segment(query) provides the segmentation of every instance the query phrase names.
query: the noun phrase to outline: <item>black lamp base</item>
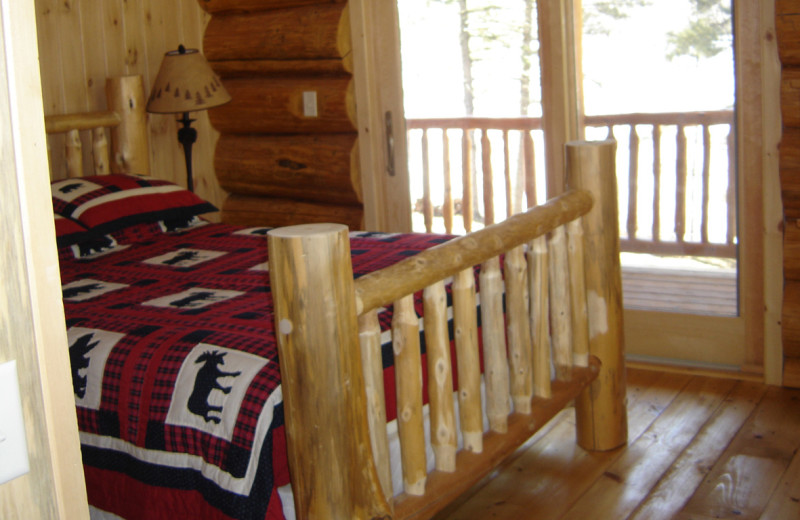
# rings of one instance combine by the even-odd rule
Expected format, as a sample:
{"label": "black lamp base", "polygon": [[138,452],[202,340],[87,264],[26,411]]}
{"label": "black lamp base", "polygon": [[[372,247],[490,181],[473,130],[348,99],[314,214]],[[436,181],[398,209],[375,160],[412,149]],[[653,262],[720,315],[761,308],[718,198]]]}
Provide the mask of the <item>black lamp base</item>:
{"label": "black lamp base", "polygon": [[178,122],[183,124],[183,127],[178,129],[178,141],[183,145],[186,165],[187,179],[187,189],[193,192],[192,156],[192,145],[197,141],[197,130],[191,127],[191,123],[195,120],[189,118],[189,113],[184,111],[182,119],[177,119]]}

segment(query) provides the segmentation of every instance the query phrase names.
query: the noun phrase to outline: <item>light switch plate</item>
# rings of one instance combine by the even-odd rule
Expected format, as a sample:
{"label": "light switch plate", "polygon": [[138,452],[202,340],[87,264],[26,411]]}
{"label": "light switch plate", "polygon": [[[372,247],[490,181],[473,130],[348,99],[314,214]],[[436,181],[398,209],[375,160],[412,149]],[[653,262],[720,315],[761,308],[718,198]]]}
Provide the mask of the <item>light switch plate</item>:
{"label": "light switch plate", "polygon": [[303,110],[304,116],[309,117],[318,117],[317,102],[317,91],[303,91]]}
{"label": "light switch plate", "polygon": [[29,471],[29,464],[27,446],[17,372],[16,361],[14,360],[0,364],[0,484],[21,476]]}

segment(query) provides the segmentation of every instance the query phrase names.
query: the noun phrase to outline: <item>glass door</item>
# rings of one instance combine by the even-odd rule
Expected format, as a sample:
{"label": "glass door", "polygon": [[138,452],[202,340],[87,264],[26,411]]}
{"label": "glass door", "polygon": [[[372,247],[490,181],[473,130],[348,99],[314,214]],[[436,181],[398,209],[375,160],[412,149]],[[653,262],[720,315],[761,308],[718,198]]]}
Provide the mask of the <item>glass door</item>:
{"label": "glass door", "polygon": [[582,0],[582,37],[581,54],[585,136],[589,139],[611,135],[618,141],[617,163],[626,337],[629,360],[665,362],[758,373],[763,370],[765,330],[763,162],[765,147],[761,55],[765,44],[760,39],[765,15],[762,3],[736,0]]}

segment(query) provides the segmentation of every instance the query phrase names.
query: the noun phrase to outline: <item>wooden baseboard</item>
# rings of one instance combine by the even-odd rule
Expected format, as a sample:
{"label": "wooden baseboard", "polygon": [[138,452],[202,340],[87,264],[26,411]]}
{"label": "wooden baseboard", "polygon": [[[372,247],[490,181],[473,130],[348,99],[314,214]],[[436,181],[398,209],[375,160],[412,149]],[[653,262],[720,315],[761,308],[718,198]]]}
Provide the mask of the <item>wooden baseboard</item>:
{"label": "wooden baseboard", "polygon": [[627,360],[625,364],[627,368],[694,375],[729,379],[733,379],[757,382],[763,382],[764,378],[762,373],[737,370],[730,370],[713,368],[683,364],[665,362],[634,360]]}

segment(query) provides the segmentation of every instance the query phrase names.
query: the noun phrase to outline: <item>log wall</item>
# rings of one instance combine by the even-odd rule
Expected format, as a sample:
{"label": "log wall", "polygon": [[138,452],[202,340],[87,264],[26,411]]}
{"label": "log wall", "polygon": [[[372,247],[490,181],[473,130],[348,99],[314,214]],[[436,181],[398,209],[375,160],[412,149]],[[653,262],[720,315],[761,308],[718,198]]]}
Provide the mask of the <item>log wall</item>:
{"label": "log wall", "polygon": [[[337,222],[356,228],[363,228],[363,211],[352,76],[352,57],[348,6],[346,0],[207,0],[199,2],[211,16],[204,35],[204,53],[234,99],[211,114],[211,123],[221,135],[214,157],[214,166],[220,185],[230,194],[223,205],[222,221],[236,224],[276,226],[312,222]],[[303,96],[308,92],[316,96],[316,115],[306,115]]]}
{"label": "log wall", "polygon": [[[203,30],[210,16],[200,6],[197,0],[35,0],[41,80],[45,115],[107,109],[104,90],[107,76],[142,74],[147,95],[166,51],[177,49],[180,43],[189,48],[202,48]],[[185,185],[185,165],[182,148],[177,139],[177,126],[173,115],[150,114],[149,119],[150,168],[152,175]],[[196,193],[218,206],[222,205],[225,196],[213,173],[213,154],[217,136],[209,122],[207,112],[198,112],[191,115],[198,120],[193,125],[198,131],[198,139],[193,149],[193,165]],[[52,179],[65,178],[64,135],[48,137]],[[86,154],[91,152],[91,144],[87,135],[82,147]],[[83,162],[88,171],[93,162],[87,155]]]}
{"label": "log wall", "polygon": [[784,385],[800,387],[800,4],[794,0],[776,0],[776,26],[780,59],[782,66],[781,95],[781,109],[783,124],[783,133],[780,149],[780,167],[781,187],[785,219],[784,246],[784,268],[785,284],[782,323],[784,352]]}

